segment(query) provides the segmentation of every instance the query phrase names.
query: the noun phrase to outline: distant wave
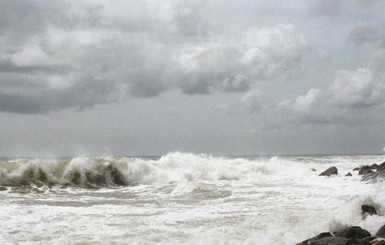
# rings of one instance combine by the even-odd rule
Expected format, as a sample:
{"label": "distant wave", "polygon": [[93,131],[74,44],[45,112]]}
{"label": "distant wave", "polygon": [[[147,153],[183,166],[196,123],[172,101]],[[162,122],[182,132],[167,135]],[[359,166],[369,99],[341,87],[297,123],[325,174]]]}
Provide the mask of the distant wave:
{"label": "distant wave", "polygon": [[[259,161],[242,158],[231,158],[175,152],[163,156],[156,160],[142,158],[114,157],[110,156],[95,158],[76,158],[65,160],[27,159],[21,159],[7,160],[0,162],[0,185],[5,186],[29,186],[33,185],[40,186],[51,186],[55,185],[68,186],[75,186],[87,188],[112,187],[136,185],[141,184],[169,183],[178,182],[185,182],[197,180],[224,180],[257,179],[270,174],[287,172],[287,164],[276,157]],[[309,169],[303,165],[292,162],[291,164],[290,174],[294,174],[299,171],[301,173],[309,171]]]}

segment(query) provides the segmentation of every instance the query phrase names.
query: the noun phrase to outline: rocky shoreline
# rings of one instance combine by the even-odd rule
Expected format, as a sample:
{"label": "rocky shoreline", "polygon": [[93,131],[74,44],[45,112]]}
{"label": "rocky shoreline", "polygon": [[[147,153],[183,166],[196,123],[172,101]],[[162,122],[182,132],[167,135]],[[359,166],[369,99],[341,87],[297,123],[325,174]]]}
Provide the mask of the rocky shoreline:
{"label": "rocky shoreline", "polygon": [[[366,230],[358,226],[350,226],[340,230],[329,232],[322,232],[316,236],[296,244],[297,245],[385,245],[385,224],[373,235]],[[362,166],[354,168],[352,171],[358,171],[358,175],[362,175],[361,179],[362,181],[375,182],[381,179],[385,180],[385,162],[382,163]],[[372,206],[364,204],[361,207],[363,219],[370,215],[378,215],[376,208]],[[338,175],[338,169],[333,166],[319,174],[319,176],[327,176]],[[344,175],[347,176],[351,176],[353,175],[349,172]]]}
{"label": "rocky shoreline", "polygon": [[385,224],[376,232],[377,233],[373,236],[366,230],[358,226],[351,226],[341,230],[333,232],[323,232],[318,235],[314,237],[301,242],[296,245],[385,245]]}

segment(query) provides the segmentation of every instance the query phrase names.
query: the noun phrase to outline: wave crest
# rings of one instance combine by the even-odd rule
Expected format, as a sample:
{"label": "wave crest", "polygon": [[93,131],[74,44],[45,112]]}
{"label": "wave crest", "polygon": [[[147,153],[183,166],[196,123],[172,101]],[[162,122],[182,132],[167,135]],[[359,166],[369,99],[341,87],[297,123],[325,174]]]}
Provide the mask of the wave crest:
{"label": "wave crest", "polygon": [[[26,159],[11,160],[0,162],[0,185],[7,186],[43,185],[50,186],[56,185],[69,186],[78,186],[88,188],[111,187],[124,186],[140,184],[152,184],[163,183],[186,182],[198,180],[208,180],[212,181],[249,179],[253,180],[262,178],[266,175],[277,174],[287,174],[287,162],[282,161],[277,158],[259,161],[242,158],[229,158],[176,152],[168,154],[157,159],[120,157],[78,158],[62,160]],[[296,173],[301,174],[309,170],[302,164],[291,162],[290,174]]]}

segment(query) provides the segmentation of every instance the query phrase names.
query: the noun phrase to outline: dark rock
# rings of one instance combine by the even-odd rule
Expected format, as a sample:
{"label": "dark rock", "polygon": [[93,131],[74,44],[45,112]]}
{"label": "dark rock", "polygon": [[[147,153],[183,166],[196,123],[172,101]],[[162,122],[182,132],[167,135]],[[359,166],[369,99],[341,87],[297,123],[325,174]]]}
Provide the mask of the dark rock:
{"label": "dark rock", "polygon": [[358,226],[352,226],[339,231],[338,231],[334,233],[334,236],[338,237],[351,238],[361,239],[366,237],[370,237],[372,235],[366,230],[365,230]]}
{"label": "dark rock", "polygon": [[385,240],[381,239],[375,238],[368,244],[373,245],[385,245]]}
{"label": "dark rock", "polygon": [[360,169],[360,167],[357,167],[352,170],[354,171],[359,171]]}
{"label": "dark rock", "polygon": [[385,238],[385,225],[383,225],[377,232],[375,235],[377,237],[381,237]]}
{"label": "dark rock", "polygon": [[373,173],[372,168],[371,170],[370,166],[365,166],[361,167],[358,173],[360,175],[368,174],[369,173]]}
{"label": "dark rock", "polygon": [[349,172],[344,176],[351,176],[353,175]]}
{"label": "dark rock", "polygon": [[310,244],[311,245],[369,245],[369,242],[352,238],[336,237],[325,237],[321,239]]}
{"label": "dark rock", "polygon": [[374,182],[378,179],[385,179],[385,170],[379,170],[376,172],[368,173],[363,175],[361,180],[364,181],[370,181]]}
{"label": "dark rock", "polygon": [[316,172],[314,171],[318,171],[316,169],[312,168],[311,167],[311,171]]}
{"label": "dark rock", "polygon": [[2,186],[0,186],[0,191],[6,191],[8,189],[6,187]]}
{"label": "dark rock", "polygon": [[325,237],[332,237],[333,235],[329,232],[323,232],[314,237],[306,240],[300,243],[296,244],[297,245],[308,245],[312,244],[317,241]]}
{"label": "dark rock", "polygon": [[379,165],[375,163],[369,166],[373,171],[373,169],[377,170],[379,167]]}
{"label": "dark rock", "polygon": [[318,175],[321,176],[328,176],[338,174],[338,172],[337,168],[333,166],[334,167],[331,167],[326,170],[320,174]]}
{"label": "dark rock", "polygon": [[370,244],[374,239],[375,241],[376,237],[367,237],[361,240],[367,242]]}
{"label": "dark rock", "polygon": [[378,167],[377,170],[385,170],[385,162],[381,163]]}
{"label": "dark rock", "polygon": [[377,215],[377,211],[375,207],[368,205],[365,204],[361,206],[362,213],[363,215],[367,214],[372,215]]}

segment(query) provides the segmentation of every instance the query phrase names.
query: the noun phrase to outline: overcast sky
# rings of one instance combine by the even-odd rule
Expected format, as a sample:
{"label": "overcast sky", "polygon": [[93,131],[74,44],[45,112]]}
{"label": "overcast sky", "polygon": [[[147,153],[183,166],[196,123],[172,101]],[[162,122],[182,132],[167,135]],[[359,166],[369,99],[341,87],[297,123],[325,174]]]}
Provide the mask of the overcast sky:
{"label": "overcast sky", "polygon": [[128,0],[62,0],[0,0],[0,156],[53,155],[159,155],[174,151],[232,155],[237,154],[343,154],[365,153],[383,154],[385,141],[385,1],[365,0],[156,0],[132,1]]}

